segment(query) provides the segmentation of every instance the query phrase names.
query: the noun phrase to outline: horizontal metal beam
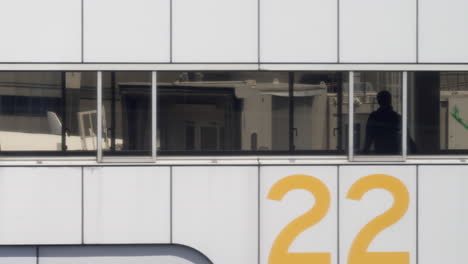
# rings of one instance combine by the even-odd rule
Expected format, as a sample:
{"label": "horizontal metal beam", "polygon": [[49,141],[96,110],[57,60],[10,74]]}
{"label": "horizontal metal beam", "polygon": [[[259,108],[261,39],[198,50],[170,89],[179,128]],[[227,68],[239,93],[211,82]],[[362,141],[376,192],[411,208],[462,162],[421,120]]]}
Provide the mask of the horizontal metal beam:
{"label": "horizontal metal beam", "polygon": [[300,63],[296,64],[292,63],[280,64],[261,64],[253,63],[249,64],[223,63],[198,63],[188,64],[168,63],[166,64],[134,63],[42,63],[0,63],[0,71],[213,71],[256,71],[260,70],[265,71],[468,71],[468,64],[397,64],[373,63],[369,64],[363,63],[352,64],[352,63],[343,64],[333,63],[329,64],[323,63],[314,64]]}

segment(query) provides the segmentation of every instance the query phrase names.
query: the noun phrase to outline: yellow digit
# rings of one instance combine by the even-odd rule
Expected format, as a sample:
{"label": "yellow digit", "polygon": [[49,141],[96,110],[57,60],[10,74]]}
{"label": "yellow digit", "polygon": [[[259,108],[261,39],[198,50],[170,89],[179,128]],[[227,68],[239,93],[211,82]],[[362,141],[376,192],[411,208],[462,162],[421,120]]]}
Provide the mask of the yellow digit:
{"label": "yellow digit", "polygon": [[293,175],[284,178],[277,182],[271,189],[268,195],[268,199],[280,201],[290,190],[303,189],[312,193],[315,198],[315,203],[313,208],[287,225],[279,234],[272,247],[269,258],[269,264],[331,264],[331,253],[289,253],[288,251],[290,246],[294,240],[300,233],[319,222],[327,213],[329,209],[331,197],[327,186],[319,180],[311,176],[303,175]]}
{"label": "yellow digit", "polygon": [[390,192],[394,198],[394,202],[392,207],[384,213],[376,217],[363,228],[359,233],[352,244],[348,258],[348,264],[409,264],[409,252],[368,252],[367,250],[370,244],[373,240],[381,231],[399,221],[405,214],[409,205],[409,193],[405,185],[398,179],[389,175],[379,174],[363,177],[355,183],[353,185],[348,192],[347,199],[360,200],[365,193],[373,189],[384,189]]}

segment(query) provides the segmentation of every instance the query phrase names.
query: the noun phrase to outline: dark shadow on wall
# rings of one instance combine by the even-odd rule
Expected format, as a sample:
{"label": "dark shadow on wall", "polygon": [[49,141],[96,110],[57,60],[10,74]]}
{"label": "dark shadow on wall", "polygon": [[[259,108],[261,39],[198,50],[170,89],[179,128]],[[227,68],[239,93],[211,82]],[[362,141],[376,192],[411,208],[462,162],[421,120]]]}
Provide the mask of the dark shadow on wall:
{"label": "dark shadow on wall", "polygon": [[0,246],[0,260],[3,258],[36,258],[36,252],[38,253],[39,263],[82,264],[107,264],[111,263],[128,264],[164,264],[168,263],[179,264],[213,264],[211,260],[203,254],[197,250],[183,245],[171,244],[162,244],[158,245],[150,244],[133,244],[129,245],[78,245],[74,246],[70,245],[39,246],[37,251],[35,246]]}

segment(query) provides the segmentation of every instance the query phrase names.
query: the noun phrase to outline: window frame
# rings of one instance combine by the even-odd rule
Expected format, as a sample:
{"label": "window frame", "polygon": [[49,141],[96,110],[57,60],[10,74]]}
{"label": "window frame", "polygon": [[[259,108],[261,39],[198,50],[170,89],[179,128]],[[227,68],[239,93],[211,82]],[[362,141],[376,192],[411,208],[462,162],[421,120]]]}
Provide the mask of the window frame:
{"label": "window frame", "polygon": [[[151,114],[150,112],[151,127],[150,155],[138,156],[140,155],[128,155],[128,153],[123,153],[120,155],[105,155],[102,147],[103,121],[102,115],[103,115],[103,71],[97,71],[97,116],[98,114],[97,123],[98,128],[97,145],[97,154],[96,159],[98,163],[123,163],[156,162],[157,158],[156,146],[157,116],[156,110],[157,108],[157,72],[153,70],[154,71],[140,71],[150,73],[151,79]],[[105,71],[108,72],[121,72],[119,71]]]}
{"label": "window frame", "polygon": [[[288,156],[295,158],[302,156],[306,156],[312,159],[333,159],[340,158],[346,160],[347,154],[344,144],[342,145],[343,149],[340,154],[340,150],[296,150],[294,146],[295,141],[294,136],[295,132],[294,123],[295,100],[294,96],[295,77],[297,73],[301,73],[308,72],[313,73],[322,72],[332,72],[346,75],[347,71],[321,70],[323,71],[300,71],[302,70],[284,71],[242,70],[224,70],[221,72],[241,72],[276,73],[283,73],[287,75],[288,80],[287,85],[288,83],[288,133],[286,141],[288,141],[288,148],[283,150],[256,151],[246,150],[216,151],[177,151],[157,150],[157,156],[166,158],[177,157],[192,157],[196,158],[205,157],[228,157],[226,156],[253,157],[275,157]],[[190,70],[186,72],[217,72],[212,70]],[[181,72],[178,70],[174,71],[157,71],[156,74],[163,72]],[[340,92],[344,92],[343,86]],[[340,130],[345,131],[344,127]],[[342,108],[343,111],[346,108]]]}
{"label": "window frame", "polygon": [[[60,79],[61,86],[60,91],[61,95],[60,100],[60,107],[59,111],[62,116],[61,124],[62,123],[60,138],[61,150],[0,150],[0,160],[8,160],[12,159],[17,160],[19,159],[24,160],[38,160],[37,157],[41,157],[41,160],[49,159],[52,160],[64,158],[70,159],[79,158],[77,159],[88,160],[97,156],[97,150],[67,150],[67,138],[66,134],[67,130],[66,123],[66,109],[67,105],[66,94],[66,74],[71,72],[88,73],[96,73],[99,71],[80,69],[48,69],[40,70],[35,67],[31,69],[2,69],[1,64],[0,65],[0,72],[23,73],[56,73],[61,75],[61,81]],[[96,90],[97,92],[97,85]]]}
{"label": "window frame", "polygon": [[[405,97],[402,104],[405,113],[402,117],[403,121],[402,142],[407,142],[407,134],[408,118],[407,105],[408,71],[415,72],[427,71],[462,72],[468,72],[468,64],[377,64],[373,63],[365,64],[241,64],[115,64],[52,64],[48,63],[34,64],[10,64],[0,64],[0,71],[10,72],[29,71],[92,72],[99,76],[104,71],[150,71],[156,74],[160,71],[294,71],[343,71],[351,74],[355,71],[395,71],[402,72],[405,79],[403,88],[405,92],[401,95]],[[310,153],[302,153],[292,156],[288,153],[258,153],[254,154],[242,153],[229,153],[236,155],[231,159],[250,160],[254,159],[278,160],[299,159],[312,160],[334,160],[338,163],[368,161],[384,162],[403,161],[416,162],[420,160],[424,162],[430,161],[449,162],[465,162],[468,158],[468,154],[432,154],[424,155],[407,153],[407,144],[403,144],[401,157],[394,161],[389,157],[381,157],[362,160],[353,158],[353,146],[349,147],[353,142],[349,140],[353,133],[348,133],[348,152],[343,155],[325,155]],[[102,159],[102,151],[78,152],[46,151],[13,151],[1,156],[0,161],[57,161],[61,162],[74,161],[82,161],[113,162],[107,158]],[[132,156],[122,157],[115,157],[116,162],[124,162],[128,163],[137,162],[154,163],[160,161],[166,162],[170,160],[188,160],[197,159],[222,160],[226,159],[225,155],[211,156],[207,154],[202,154],[198,156],[170,155],[157,157],[155,142],[152,146],[152,154],[149,159]],[[355,81],[349,77],[349,97],[353,98],[354,87],[350,84]],[[353,120],[353,116],[350,111],[353,104],[348,104],[348,122]],[[152,109],[153,120],[157,119],[156,107]],[[95,91],[102,94],[99,80]],[[153,99],[157,105],[157,89],[155,89]],[[97,110],[101,111],[101,105],[97,99]],[[153,127],[157,132],[157,121]],[[102,131],[102,127],[98,124],[97,129]],[[98,133],[98,137],[102,137],[102,133]],[[153,82],[157,79],[153,76]],[[152,140],[156,141],[155,135]],[[98,149],[101,144],[97,144]]]}
{"label": "window frame", "polygon": [[402,151],[401,155],[356,155],[354,152],[354,94],[355,88],[354,75],[355,71],[349,71],[349,93],[348,110],[349,114],[348,119],[348,160],[351,162],[403,162],[407,160],[407,102],[408,104],[407,95],[408,79],[407,75],[407,71],[359,71],[362,72],[397,72],[401,74],[402,95],[401,99],[402,109],[401,117],[402,115],[402,130],[401,147]]}

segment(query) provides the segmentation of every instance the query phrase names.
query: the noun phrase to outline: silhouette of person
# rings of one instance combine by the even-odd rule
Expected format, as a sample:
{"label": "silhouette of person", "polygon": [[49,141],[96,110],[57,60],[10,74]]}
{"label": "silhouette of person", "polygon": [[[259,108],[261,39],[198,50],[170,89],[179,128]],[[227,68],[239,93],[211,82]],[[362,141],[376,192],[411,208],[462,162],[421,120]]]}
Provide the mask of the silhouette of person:
{"label": "silhouette of person", "polygon": [[374,145],[374,150],[375,154],[400,154],[401,148],[401,115],[394,111],[392,105],[392,97],[389,91],[380,91],[377,95],[377,101],[380,107],[369,115],[367,122],[365,143],[363,153],[369,153],[372,145]]}

